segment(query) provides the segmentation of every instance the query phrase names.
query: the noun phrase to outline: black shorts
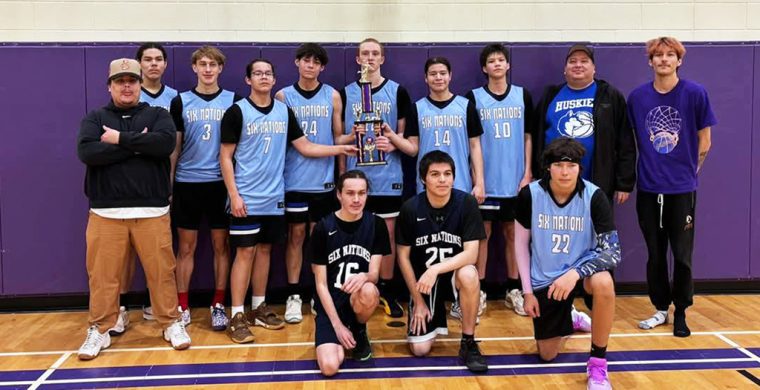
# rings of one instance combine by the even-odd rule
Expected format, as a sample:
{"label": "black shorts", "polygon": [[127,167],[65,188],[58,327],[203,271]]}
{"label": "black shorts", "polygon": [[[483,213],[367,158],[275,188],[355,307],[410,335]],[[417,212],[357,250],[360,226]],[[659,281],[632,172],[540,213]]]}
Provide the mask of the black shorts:
{"label": "black shorts", "polygon": [[229,219],[226,210],[227,190],[223,181],[200,183],[175,182],[173,188],[171,211],[171,218],[173,226],[184,229],[198,230],[204,215],[210,229],[228,229]]}
{"label": "black shorts", "polygon": [[[338,339],[332,324],[324,309],[318,296],[319,295],[315,295],[314,308],[316,312],[315,321],[315,346],[331,343],[341,345]],[[338,315],[342,323],[351,330],[357,327],[358,323],[356,319],[356,315],[350,303],[350,295],[342,293],[332,297]]]}
{"label": "black shorts", "polygon": [[367,203],[366,201],[365,209],[384,219],[389,218],[394,218],[398,217],[401,206],[403,202],[401,196],[368,196]]}
{"label": "black shorts", "polygon": [[299,192],[295,191],[285,193],[285,215],[287,223],[295,223],[316,222],[338,209],[338,204],[335,191],[333,190],[328,192],[316,193]]}
{"label": "black shorts", "polygon": [[454,271],[445,274],[439,275],[430,295],[421,294],[432,314],[432,318],[426,325],[426,333],[418,335],[414,334],[411,328],[412,318],[414,307],[413,301],[410,297],[408,315],[408,324],[407,341],[410,343],[416,343],[428,341],[439,335],[448,335],[447,320],[446,301],[455,301],[457,294],[455,286]]}
{"label": "black shorts", "polygon": [[230,226],[230,244],[234,247],[251,247],[260,243],[267,244],[275,244],[283,242],[285,230],[284,216],[279,215],[273,216],[249,216],[242,218],[238,218],[233,216],[229,216]]}
{"label": "black shorts", "polygon": [[534,294],[539,304],[540,317],[533,319],[535,340],[541,340],[567,336],[573,334],[572,311],[573,302],[575,294],[571,292],[566,300],[561,301],[557,301],[548,297],[548,287],[534,292]]}
{"label": "black shorts", "polygon": [[517,197],[503,198],[488,197],[479,207],[483,221],[493,221],[512,222],[515,218]]}

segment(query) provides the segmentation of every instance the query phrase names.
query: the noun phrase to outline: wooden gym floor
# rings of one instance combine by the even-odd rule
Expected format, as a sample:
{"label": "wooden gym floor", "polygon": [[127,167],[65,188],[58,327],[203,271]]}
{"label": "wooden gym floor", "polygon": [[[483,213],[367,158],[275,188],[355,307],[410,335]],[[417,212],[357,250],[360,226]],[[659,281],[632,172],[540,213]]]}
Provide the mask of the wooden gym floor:
{"label": "wooden gym floor", "polygon": [[[327,380],[318,373],[313,346],[314,324],[306,304],[303,322],[275,332],[255,327],[256,343],[245,345],[232,344],[225,332],[211,332],[208,309],[198,308],[192,310],[192,323],[188,328],[194,343],[190,350],[174,351],[160,337],[160,330],[154,322],[142,321],[140,309],[130,311],[131,324],[124,336],[112,338],[112,346],[93,361],[79,362],[75,353],[85,336],[87,312],[55,312],[20,314],[0,314],[0,389],[13,388],[52,389],[174,386],[178,388],[323,389],[329,388],[398,389],[491,389],[514,388],[585,389],[585,368],[590,342],[589,334],[576,334],[566,342],[565,351],[554,363],[540,363],[535,354],[531,320],[508,311],[501,301],[488,301],[488,308],[476,330],[482,351],[488,356],[490,369],[486,375],[472,376],[456,359],[461,328],[457,320],[449,319],[450,334],[436,343],[431,358],[412,358],[405,344],[405,327],[388,327],[390,320],[379,309],[370,321],[369,332],[373,343],[374,359],[364,365],[347,359],[337,377]],[[683,340],[672,336],[672,325],[661,326],[651,331],[638,330],[637,322],[653,313],[646,297],[618,297],[615,323],[608,348],[610,377],[614,387],[620,389],[760,389],[760,296],[753,295],[696,296],[694,307],[687,312],[692,336]],[[274,308],[282,314],[283,306]],[[579,300],[575,305],[585,308]]]}

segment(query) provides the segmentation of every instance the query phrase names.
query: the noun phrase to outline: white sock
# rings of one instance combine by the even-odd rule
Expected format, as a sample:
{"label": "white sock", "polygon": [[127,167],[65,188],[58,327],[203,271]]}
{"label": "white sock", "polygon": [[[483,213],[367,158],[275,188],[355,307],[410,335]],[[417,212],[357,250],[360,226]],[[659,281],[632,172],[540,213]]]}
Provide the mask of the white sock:
{"label": "white sock", "polygon": [[265,302],[265,296],[252,296],[251,306],[253,310],[257,309],[261,304]]}
{"label": "white sock", "polygon": [[652,329],[667,322],[668,315],[668,311],[657,311],[653,316],[648,319],[644,320],[639,323],[639,328],[644,329]]}
{"label": "white sock", "polygon": [[244,314],[244,305],[240,305],[242,306],[231,306],[231,312],[233,318],[237,313],[241,313]]}

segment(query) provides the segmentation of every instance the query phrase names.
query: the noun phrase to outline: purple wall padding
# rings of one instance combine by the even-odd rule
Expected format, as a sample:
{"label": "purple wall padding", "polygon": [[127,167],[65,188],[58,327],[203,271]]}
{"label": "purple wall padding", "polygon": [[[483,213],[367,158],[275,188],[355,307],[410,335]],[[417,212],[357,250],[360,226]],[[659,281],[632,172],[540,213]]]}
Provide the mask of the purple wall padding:
{"label": "purple wall padding", "polygon": [[[751,243],[750,252],[750,277],[755,278],[760,278],[760,168],[760,153],[753,153],[750,157],[751,180],[751,209],[747,212],[750,216],[750,239]],[[754,152],[754,148],[760,147],[760,114],[753,115],[752,128],[752,146]],[[753,77],[753,96],[760,97],[760,77]],[[760,100],[752,100],[752,113],[760,113]],[[753,74],[760,75],[760,61],[755,60]],[[754,47],[755,58],[760,60],[760,47]],[[738,230],[743,227],[738,226],[733,229]]]}
{"label": "purple wall padding", "polygon": [[14,77],[6,77],[3,83],[3,117],[7,119],[0,131],[0,175],[3,184],[2,188],[3,262],[3,295],[82,292],[87,290],[84,254],[84,232],[87,215],[87,202],[82,192],[84,167],[76,157],[76,134],[85,111],[85,49],[77,47],[45,47],[41,48],[17,48],[0,50],[0,72]]}
{"label": "purple wall padding", "polygon": [[[137,46],[129,45],[65,47],[47,46],[0,46],[0,69],[14,75],[21,69],[24,77],[8,78],[1,86],[6,122],[0,130],[0,246],[0,295],[21,295],[87,292],[87,281],[84,262],[87,201],[82,192],[84,168],[76,157],[75,139],[80,120],[88,110],[101,106],[109,100],[105,80],[110,59],[133,56]],[[760,73],[760,61],[755,61],[756,45],[690,45],[680,76],[698,81],[707,88],[719,123],[713,131],[713,147],[700,178],[694,270],[695,279],[742,279],[760,277],[760,215],[752,206],[760,204],[760,168],[760,153],[752,153],[753,142],[760,144],[760,119],[754,117],[754,91],[760,92],[760,81],[749,81],[753,74]],[[427,94],[422,67],[429,54],[449,57],[453,68],[452,90],[459,95],[485,83],[477,60],[481,45],[388,45],[383,75],[405,86],[414,102]],[[570,44],[517,45],[511,48],[511,81],[528,89],[537,103],[545,85],[563,82],[564,57]],[[228,58],[219,84],[246,97],[250,90],[244,81],[244,67],[251,59],[265,56],[277,66],[277,90],[295,82],[297,74],[293,63],[295,46],[282,45],[264,46],[233,44],[220,47]],[[597,76],[610,82],[625,94],[652,77],[642,45],[598,45],[596,51]],[[625,204],[614,208],[625,257],[616,275],[618,281],[645,281],[646,248],[639,232],[633,197]],[[358,78],[355,45],[328,45],[330,60],[321,79],[338,89]],[[181,92],[195,86],[196,78],[190,67],[190,56],[198,45],[177,45],[167,47],[170,64],[164,80]],[[213,288],[210,241],[207,233],[200,234],[192,289]],[[502,240],[491,240],[488,273],[491,280],[505,280]],[[285,282],[282,246],[274,249],[270,286],[282,286]],[[140,289],[145,284],[139,270],[133,288]],[[302,282],[310,284],[308,268],[304,267]],[[411,158],[405,172],[414,173]],[[31,90],[49,92],[31,95],[24,92]],[[415,178],[407,178],[408,186]]]}

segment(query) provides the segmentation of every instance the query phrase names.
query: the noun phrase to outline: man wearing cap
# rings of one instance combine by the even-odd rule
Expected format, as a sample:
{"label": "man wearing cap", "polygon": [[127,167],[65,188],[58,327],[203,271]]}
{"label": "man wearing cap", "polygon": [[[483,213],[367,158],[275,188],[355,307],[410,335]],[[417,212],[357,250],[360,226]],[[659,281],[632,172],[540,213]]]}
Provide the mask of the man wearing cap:
{"label": "man wearing cap", "polygon": [[635,140],[627,116],[626,103],[623,95],[606,81],[595,79],[594,51],[591,47],[581,44],[576,44],[571,47],[567,54],[564,71],[566,83],[547,87],[537,107],[537,125],[532,136],[533,142],[533,176],[539,178],[543,176],[540,158],[546,146],[556,138],[567,137],[575,139],[581,143],[587,151],[581,163],[583,170],[583,179],[588,180],[600,187],[610,200],[614,200],[619,204],[626,201],[634,186],[636,157]]}
{"label": "man wearing cap", "polygon": [[86,265],[89,281],[90,295],[87,337],[77,353],[80,360],[91,360],[98,356],[100,350],[110,347],[111,339],[108,331],[117,323],[120,280],[130,248],[134,248],[142,263],[150,293],[154,316],[163,329],[163,338],[176,349],[187,349],[191,342],[177,311],[177,294],[174,273],[175,264],[168,212],[169,206],[170,155],[174,149],[176,132],[168,111],[139,102],[142,80],[139,62],[124,58],[111,61],[108,82],[111,101],[105,107],[91,111],[82,121],[77,139],[78,157],[86,165],[85,190],[90,206],[86,238],[87,246]]}

